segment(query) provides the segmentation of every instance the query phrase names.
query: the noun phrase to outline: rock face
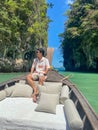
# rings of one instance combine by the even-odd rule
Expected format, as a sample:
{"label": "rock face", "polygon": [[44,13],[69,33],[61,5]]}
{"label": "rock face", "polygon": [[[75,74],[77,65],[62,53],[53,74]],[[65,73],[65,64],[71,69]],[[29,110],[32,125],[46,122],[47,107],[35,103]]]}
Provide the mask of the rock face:
{"label": "rock face", "polygon": [[16,58],[15,63],[14,69],[17,71],[22,70],[24,65],[24,63],[23,59],[17,59]]}
{"label": "rock face", "polygon": [[24,72],[29,70],[28,61],[26,60],[20,59],[12,60],[1,58],[0,59],[0,72],[23,72],[24,70]]}

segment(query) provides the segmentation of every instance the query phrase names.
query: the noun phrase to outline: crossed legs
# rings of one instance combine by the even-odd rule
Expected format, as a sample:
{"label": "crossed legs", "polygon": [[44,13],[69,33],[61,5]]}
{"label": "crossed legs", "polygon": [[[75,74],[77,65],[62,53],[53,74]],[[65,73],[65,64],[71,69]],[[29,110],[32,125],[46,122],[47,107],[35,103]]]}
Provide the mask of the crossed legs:
{"label": "crossed legs", "polygon": [[[33,88],[34,92],[32,96],[33,97],[33,101],[36,102],[37,98],[37,96],[39,93],[37,87],[35,85],[34,80],[32,76],[32,74],[28,74],[26,78],[27,81],[29,85]],[[45,76],[40,76],[39,79],[39,84],[42,85],[43,85],[43,83],[45,80],[46,79]]]}

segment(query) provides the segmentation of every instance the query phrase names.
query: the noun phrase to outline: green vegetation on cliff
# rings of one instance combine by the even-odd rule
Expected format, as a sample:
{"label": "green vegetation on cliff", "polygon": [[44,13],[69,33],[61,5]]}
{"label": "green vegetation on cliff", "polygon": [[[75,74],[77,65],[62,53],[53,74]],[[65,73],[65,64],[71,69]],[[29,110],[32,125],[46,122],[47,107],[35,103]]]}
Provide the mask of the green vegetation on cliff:
{"label": "green vegetation on cliff", "polygon": [[60,34],[61,38],[61,45],[64,61],[64,68],[65,66],[66,70],[81,71],[97,71],[98,73],[98,0],[75,0],[73,4],[71,6],[70,4],[70,9],[67,13],[68,19],[66,23],[65,24],[65,30],[63,34]]}

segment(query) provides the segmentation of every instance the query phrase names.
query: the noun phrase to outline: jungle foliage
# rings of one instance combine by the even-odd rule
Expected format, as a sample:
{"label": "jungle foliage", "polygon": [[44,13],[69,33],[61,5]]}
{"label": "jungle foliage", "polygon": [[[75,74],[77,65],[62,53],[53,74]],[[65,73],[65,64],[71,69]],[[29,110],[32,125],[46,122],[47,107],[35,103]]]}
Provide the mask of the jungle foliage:
{"label": "jungle foliage", "polygon": [[[47,8],[49,7],[49,3],[48,5],[45,0],[0,0],[0,64],[0,69],[5,66],[2,64],[7,64],[2,61],[2,57],[4,61],[4,59],[8,59],[5,61],[11,60],[9,65],[8,61],[8,66],[13,66],[12,60],[13,61],[15,62],[17,58],[18,59],[26,60],[29,62],[26,64],[30,64],[30,62],[35,55],[35,49],[38,47],[42,47],[46,48],[47,46],[47,31],[48,27],[49,19],[47,16]],[[5,72],[7,69],[8,68],[5,68]],[[13,70],[12,67],[11,69]]]}
{"label": "jungle foliage", "polygon": [[61,40],[61,47],[63,55],[64,61],[64,68],[65,66],[66,70],[77,71],[94,71],[98,72],[98,0],[74,0],[73,4],[71,6],[70,4],[70,9],[67,13],[68,19],[64,26],[65,26],[65,28],[64,33],[60,34]]}

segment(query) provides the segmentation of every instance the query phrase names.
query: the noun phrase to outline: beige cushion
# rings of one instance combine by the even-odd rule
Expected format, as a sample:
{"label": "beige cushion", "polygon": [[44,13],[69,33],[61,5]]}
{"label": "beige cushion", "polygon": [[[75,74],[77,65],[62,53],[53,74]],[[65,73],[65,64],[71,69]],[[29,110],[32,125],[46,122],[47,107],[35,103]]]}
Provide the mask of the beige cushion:
{"label": "beige cushion", "polygon": [[19,83],[24,84],[26,83],[26,80],[19,80]]}
{"label": "beige cushion", "polygon": [[82,130],[83,128],[83,123],[77,110],[72,100],[71,99],[67,99],[64,104],[64,109],[68,122],[69,126],[71,130]]}
{"label": "beige cushion", "polygon": [[15,85],[14,85],[10,87],[7,87],[4,91],[6,92],[6,96],[9,97],[10,97],[15,88]]}
{"label": "beige cushion", "polygon": [[11,95],[11,97],[31,97],[32,93],[32,89],[28,84],[24,84],[18,83],[14,86],[14,89]]}
{"label": "beige cushion", "polygon": [[6,92],[3,90],[1,90],[0,93],[0,101],[6,98]]}
{"label": "beige cushion", "polygon": [[62,86],[62,83],[54,83],[50,82],[52,83],[46,82],[45,81],[44,85],[38,85],[38,88],[40,93],[43,92],[50,94],[60,94]]}
{"label": "beige cushion", "polygon": [[55,87],[57,86],[62,87],[62,82],[44,82],[45,87],[46,86],[50,86]]}
{"label": "beige cushion", "polygon": [[[54,82],[44,82],[44,85],[38,85],[39,95],[38,100],[37,98],[37,103],[39,103],[41,91],[42,92],[50,94],[59,94],[59,96],[60,96],[62,85],[62,83]],[[59,105],[59,102],[58,103]]]}
{"label": "beige cushion", "polygon": [[66,85],[64,85],[61,90],[60,101],[61,104],[64,104],[65,100],[69,98],[69,87]]}
{"label": "beige cushion", "polygon": [[56,105],[58,104],[59,100],[59,95],[57,94],[53,94],[41,93],[41,95],[39,103],[35,110],[35,111],[44,112],[55,114],[56,112]]}

